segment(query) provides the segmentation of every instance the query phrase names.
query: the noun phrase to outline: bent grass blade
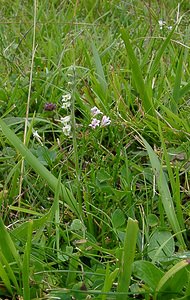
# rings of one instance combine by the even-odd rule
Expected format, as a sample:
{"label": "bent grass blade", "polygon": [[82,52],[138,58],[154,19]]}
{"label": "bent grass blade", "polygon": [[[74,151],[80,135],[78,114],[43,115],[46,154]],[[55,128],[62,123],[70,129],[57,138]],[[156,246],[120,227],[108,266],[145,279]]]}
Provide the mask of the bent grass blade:
{"label": "bent grass blade", "polygon": [[157,156],[154,152],[153,150],[146,140],[141,136],[141,138],[144,144],[149,156],[153,171],[155,175],[157,182],[158,189],[160,194],[163,206],[169,222],[182,248],[182,249],[186,249],[186,245],[184,239],[182,235],[182,230],[184,229],[181,229],[176,215],[174,205],[168,185],[164,172],[163,172],[161,164]]}
{"label": "bent grass blade", "polygon": [[[38,159],[32,154],[22,142],[8,126],[6,125],[4,121],[0,119],[0,126],[4,134],[12,145],[17,149],[27,162],[35,171],[36,173],[46,180],[50,188],[55,192],[56,190],[58,179],[40,163]],[[60,195],[63,199],[64,201],[74,213],[78,216],[80,216],[78,204],[71,191],[62,184],[61,185],[61,190]]]}

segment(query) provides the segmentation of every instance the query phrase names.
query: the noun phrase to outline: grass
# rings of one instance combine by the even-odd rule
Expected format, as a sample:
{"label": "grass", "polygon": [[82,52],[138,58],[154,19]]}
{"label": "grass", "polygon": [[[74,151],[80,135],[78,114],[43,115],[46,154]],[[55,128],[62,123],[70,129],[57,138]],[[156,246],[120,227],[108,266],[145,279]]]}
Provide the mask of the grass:
{"label": "grass", "polygon": [[[189,239],[189,198],[190,194],[189,179],[190,138],[189,77],[189,36],[188,1],[90,1],[26,1],[11,1],[2,1],[0,31],[0,103],[1,107],[0,130],[0,201],[1,207],[0,230],[0,299],[109,299],[190,299],[189,273],[190,244]],[[100,113],[93,117],[91,112],[92,107],[97,107]],[[160,29],[159,20],[164,20],[164,25]]]}

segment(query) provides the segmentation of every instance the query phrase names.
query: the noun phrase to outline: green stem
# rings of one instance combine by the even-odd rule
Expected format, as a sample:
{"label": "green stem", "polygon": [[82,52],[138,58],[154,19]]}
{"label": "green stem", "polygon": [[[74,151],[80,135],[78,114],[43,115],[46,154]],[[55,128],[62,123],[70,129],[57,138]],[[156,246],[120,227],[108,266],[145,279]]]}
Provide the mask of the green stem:
{"label": "green stem", "polygon": [[79,212],[81,219],[83,214],[82,205],[82,196],[80,186],[81,186],[80,181],[80,170],[78,154],[77,140],[76,131],[75,109],[75,103],[76,85],[76,74],[75,65],[73,68],[73,85],[72,94],[71,113],[72,131],[73,148],[74,156],[74,160],[76,175],[77,194],[78,201],[79,207]]}
{"label": "green stem", "polygon": [[134,260],[135,254],[136,245],[138,230],[138,224],[137,220],[132,220],[134,219],[129,218],[127,224],[126,233],[124,243],[124,247],[120,263],[120,273],[118,283],[118,287],[117,292],[123,294],[118,294],[117,298],[115,299],[120,300],[125,300],[128,298],[127,294],[129,290],[130,280],[131,282],[132,265]]}

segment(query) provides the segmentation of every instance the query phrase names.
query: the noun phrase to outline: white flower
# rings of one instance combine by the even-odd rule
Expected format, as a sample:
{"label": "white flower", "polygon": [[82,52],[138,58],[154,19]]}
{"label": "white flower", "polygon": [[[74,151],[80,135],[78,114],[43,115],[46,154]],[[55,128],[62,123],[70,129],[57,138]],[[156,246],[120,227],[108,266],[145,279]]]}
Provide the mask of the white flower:
{"label": "white flower", "polygon": [[161,20],[158,21],[161,31],[163,27],[165,25],[165,21]]}
{"label": "white flower", "polygon": [[94,129],[98,126],[99,126],[100,122],[101,121],[95,118],[93,118],[91,122],[92,123],[88,125]]}
{"label": "white flower", "polygon": [[71,100],[71,95],[69,92],[68,94],[62,95],[62,102],[66,102],[70,100]]}
{"label": "white flower", "polygon": [[62,100],[62,104],[61,108],[65,109],[70,108],[71,104],[71,95],[69,92],[68,94],[62,95],[62,98],[61,102]]}
{"label": "white flower", "polygon": [[33,137],[37,139],[37,140],[40,139],[41,139],[41,137],[38,133],[37,131],[33,131]]}
{"label": "white flower", "polygon": [[32,128],[33,136],[43,147],[42,138],[38,133],[38,132],[33,129]]}
{"label": "white flower", "polygon": [[91,112],[92,116],[95,116],[99,114],[103,114],[102,113],[95,105],[92,109],[91,107]]}
{"label": "white flower", "polygon": [[62,130],[64,134],[64,135],[69,136],[70,136],[71,132],[71,125],[67,124],[64,126],[63,126]]}
{"label": "white flower", "polygon": [[108,126],[111,122],[110,118],[104,115],[102,118],[101,122],[101,126],[103,127]]}
{"label": "white flower", "polygon": [[70,124],[71,118],[70,114],[69,116],[61,117],[61,122],[64,126],[68,125],[69,122]]}
{"label": "white flower", "polygon": [[61,108],[65,109],[70,108],[71,104],[71,102],[63,102]]}
{"label": "white flower", "polygon": [[172,30],[173,27],[172,26],[168,26],[168,30]]}

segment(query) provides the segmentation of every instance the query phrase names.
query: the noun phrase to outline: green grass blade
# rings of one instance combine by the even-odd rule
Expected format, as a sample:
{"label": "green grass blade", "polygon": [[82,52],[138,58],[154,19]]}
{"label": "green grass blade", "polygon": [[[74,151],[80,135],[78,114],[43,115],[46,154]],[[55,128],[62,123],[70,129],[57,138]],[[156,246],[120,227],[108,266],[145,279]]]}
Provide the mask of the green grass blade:
{"label": "green grass blade", "polygon": [[10,294],[13,295],[13,289],[12,289],[8,274],[6,272],[0,260],[0,277],[3,282],[3,283]]}
{"label": "green grass blade", "polygon": [[[132,220],[134,219],[129,218],[127,223],[126,234],[125,233],[124,247],[120,263],[120,270],[118,282],[118,287],[117,292],[120,293],[125,293],[127,294],[129,290],[130,280],[131,282],[132,265],[134,260],[135,254],[136,245],[138,230],[138,224],[137,220]],[[119,300],[126,300],[128,297],[124,294],[119,294],[116,299]]]}
{"label": "green grass blade", "polygon": [[96,68],[97,76],[98,74],[98,79],[100,83],[100,85],[103,91],[106,92],[107,90],[107,84],[103,68],[99,54],[97,49],[94,43],[92,42],[91,46],[92,46],[93,55]]}
{"label": "green grass blade", "polygon": [[8,232],[1,218],[0,219],[0,231],[1,235],[0,242],[0,249],[4,256],[8,262],[12,262],[15,261],[19,267],[21,265],[20,258],[17,250],[11,238],[11,237]]}
{"label": "green grass blade", "polygon": [[29,300],[31,299],[30,296],[30,257],[31,249],[32,231],[33,221],[29,221],[28,224],[28,233],[27,240],[24,253],[23,264],[22,276],[23,286],[23,295],[25,300]]}
{"label": "green grass blade", "polygon": [[9,278],[12,283],[13,286],[14,284],[14,289],[16,289],[17,293],[20,294],[20,289],[18,284],[17,279],[15,275],[16,275],[16,273],[14,274],[12,267],[11,269],[11,264],[8,263],[10,262],[8,262],[2,252],[1,254],[1,259],[4,266],[4,270],[5,269],[7,270],[7,274]]}
{"label": "green grass blade", "polygon": [[153,170],[154,173],[157,181],[158,188],[161,198],[163,206],[169,222],[183,250],[184,248],[185,250],[186,246],[181,232],[182,230],[180,227],[178,220],[176,216],[175,210],[173,202],[168,185],[165,175],[162,169],[162,167],[157,156],[151,147],[143,137],[141,137],[142,140],[148,153]]}
{"label": "green grass blade", "polygon": [[179,98],[182,98],[185,94],[189,92],[190,88],[190,82],[188,83],[184,86],[184,87],[180,89],[179,96]]}
{"label": "green grass blade", "polygon": [[182,74],[183,58],[183,51],[182,51],[179,58],[176,72],[176,76],[173,90],[173,98],[174,102],[172,104],[172,110],[173,112],[177,112],[177,108],[179,104],[179,101],[181,97],[180,96],[180,92],[181,80]]}
{"label": "green grass blade", "polygon": [[[189,133],[190,133],[190,128],[188,120],[184,118],[185,119],[180,118],[177,114],[174,113],[168,108],[164,105],[160,103],[161,104],[159,104],[163,111],[167,114],[168,120],[172,125],[174,128],[178,129],[181,127],[179,126],[184,127],[185,130]],[[190,89],[190,86],[189,87]]]}
{"label": "green grass blade", "polygon": [[60,228],[59,230],[60,222],[59,205],[59,198],[61,190],[61,173],[60,173],[58,178],[57,187],[55,192],[55,196],[54,203],[56,204],[55,209],[55,219],[56,235],[56,242],[57,256],[59,259],[60,251],[60,243],[59,245],[60,237]]}
{"label": "green grass blade", "polygon": [[[2,130],[4,134],[12,145],[16,148],[28,163],[36,172],[38,174],[47,181],[48,184],[50,188],[54,191],[56,190],[57,185],[57,181],[58,179],[47,170],[39,161],[27,148],[21,141],[14,133],[4,122],[4,121],[0,119],[0,125]],[[66,188],[62,183],[61,185],[61,195],[64,201],[74,213],[78,216],[80,215],[79,212],[78,204],[76,200],[70,190]]]}
{"label": "green grass blade", "polygon": [[119,268],[117,268],[112,272],[110,272],[109,265],[110,264],[107,264],[106,269],[105,279],[104,284],[102,291],[102,293],[104,293],[101,298],[102,300],[106,300],[107,298],[107,297],[106,293],[110,292],[110,291],[112,287],[113,283],[117,276],[119,271]]}
{"label": "green grass blade", "polygon": [[[156,300],[157,298],[157,296],[164,286],[168,281],[170,279],[174,277],[174,275],[182,269],[188,266],[189,264],[189,260],[183,260],[177,263],[168,271],[167,271],[158,283],[158,284],[155,291],[156,292],[155,295],[154,299]],[[177,285],[177,282],[176,283]]]}
{"label": "green grass blade", "polygon": [[143,77],[140,66],[138,62],[132,47],[130,40],[129,35],[125,29],[121,29],[121,36],[125,44],[125,46],[127,53],[129,57],[131,67],[133,76],[135,83],[137,89],[140,96],[142,100],[142,102],[145,112],[146,112],[151,115],[154,115],[154,112],[153,105],[151,97],[149,97],[143,78]]}
{"label": "green grass blade", "polygon": [[[57,217],[55,217],[57,209],[58,209],[59,205],[57,202],[58,200],[59,202],[59,197],[56,196],[58,195],[55,195],[53,204],[52,205],[52,206],[47,213],[40,218],[36,219],[33,219],[33,229],[34,231],[39,230],[43,231],[44,226],[48,224],[49,223],[53,223],[54,216],[57,220]],[[19,226],[12,230],[11,233],[13,237],[19,240],[23,240],[23,244],[26,240],[28,228],[28,222],[23,223]],[[16,210],[31,214],[30,213],[30,210],[24,210],[20,208],[12,207],[12,206],[9,208]],[[60,179],[60,177],[57,182],[56,193],[58,193],[58,191],[57,189],[59,189],[61,188]],[[40,216],[42,215],[42,214],[37,213],[33,215]],[[32,213],[33,214],[33,210]]]}
{"label": "green grass blade", "polygon": [[177,167],[176,168],[176,181],[175,179],[172,168],[170,163],[169,156],[167,151],[166,146],[163,135],[161,127],[159,120],[158,121],[158,127],[160,135],[160,138],[162,145],[163,152],[167,168],[167,170],[171,186],[173,197],[176,207],[176,213],[178,221],[182,230],[185,230],[185,225],[184,227],[185,222],[183,216],[181,201],[180,194],[180,183],[178,179],[177,181],[177,174],[179,175],[179,173],[177,173]]}
{"label": "green grass blade", "polygon": [[160,60],[165,50],[168,45],[175,30],[175,25],[172,30],[168,36],[162,44],[161,46],[157,52],[156,56],[152,65],[149,72],[149,79],[151,82],[159,66],[160,62]]}

